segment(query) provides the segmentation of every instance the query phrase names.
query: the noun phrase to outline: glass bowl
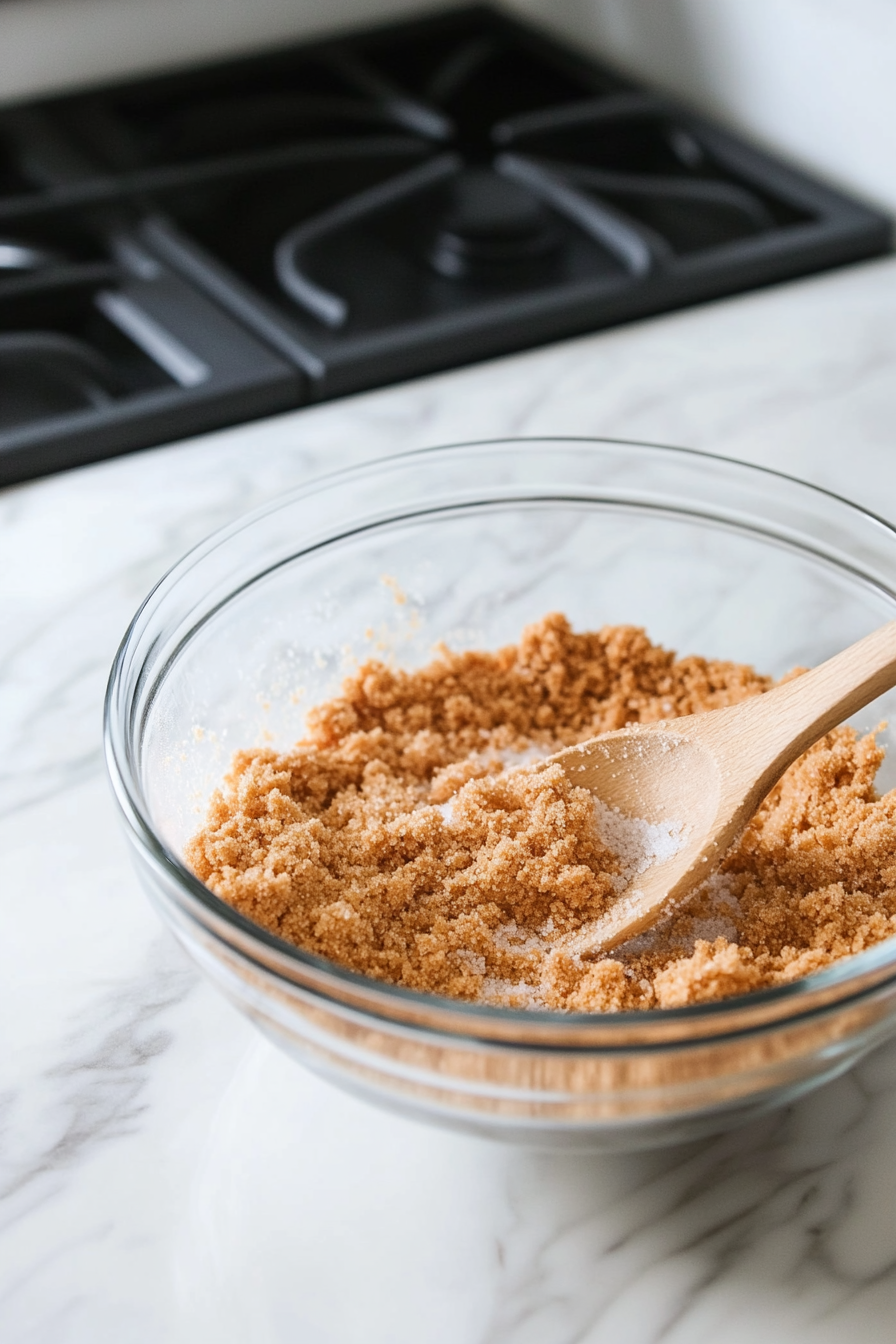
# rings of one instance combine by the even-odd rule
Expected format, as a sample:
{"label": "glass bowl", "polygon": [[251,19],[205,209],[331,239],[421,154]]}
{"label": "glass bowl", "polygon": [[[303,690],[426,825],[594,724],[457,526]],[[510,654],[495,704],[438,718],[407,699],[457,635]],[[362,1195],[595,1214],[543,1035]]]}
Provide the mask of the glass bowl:
{"label": "glass bowl", "polygon": [[[287,747],[301,735],[306,707],[335,692],[352,661],[376,654],[412,667],[428,661],[439,639],[456,648],[492,648],[516,641],[524,624],[559,609],[581,630],[619,622],[644,626],[653,639],[674,650],[746,662],[774,675],[822,660],[896,614],[896,533],[888,524],[830,494],[772,472],[686,450],[604,440],[538,439],[467,444],[406,454],[317,480],[212,536],[178,563],[147,598],[125,636],[111,673],[106,706],[106,758],[140,877],[158,910],[199,966],[264,1032],[297,1059],[374,1100],[433,1121],[541,1146],[618,1149],[673,1143],[720,1130],[782,1104],[846,1069],[896,1027],[896,938],[793,984],[718,1003],[673,1010],[594,1015],[511,1010],[423,995],[358,975],[286,944],[234,911],[192,876],[181,856],[236,748],[259,744]],[[866,729],[895,714],[896,693],[890,693],[855,720]]]}

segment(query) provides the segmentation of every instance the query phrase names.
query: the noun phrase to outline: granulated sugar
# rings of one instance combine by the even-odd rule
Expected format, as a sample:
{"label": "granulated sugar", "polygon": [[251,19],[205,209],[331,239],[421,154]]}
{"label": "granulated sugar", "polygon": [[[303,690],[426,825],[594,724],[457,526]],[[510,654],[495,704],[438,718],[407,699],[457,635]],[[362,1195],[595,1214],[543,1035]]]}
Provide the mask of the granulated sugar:
{"label": "granulated sugar", "polygon": [[679,820],[651,823],[641,818],[627,816],[595,796],[594,805],[596,826],[601,839],[617,858],[621,870],[616,880],[617,890],[621,891],[654,862],[661,862],[674,856],[687,840],[688,827],[684,821]]}
{"label": "granulated sugar", "polygon": [[608,730],[729,705],[770,688],[772,681],[745,666],[668,653],[631,626],[575,635],[564,617],[554,613],[524,631],[519,645],[492,652],[440,653],[433,663],[413,673],[370,661],[347,679],[339,696],[310,712],[307,737],[288,752],[240,751],[186,857],[199,878],[242,913],[288,941],[359,972],[417,990],[516,1007],[603,1012],[694,1003],[787,982],[896,933],[896,794],[877,797],[873,782],[884,753],[874,740],[842,727],[817,744],[786,773],[714,876],[658,927],[592,963],[563,950],[562,941],[606,912],[649,863],[669,855],[685,839],[687,818],[660,827],[613,813],[543,757]]}

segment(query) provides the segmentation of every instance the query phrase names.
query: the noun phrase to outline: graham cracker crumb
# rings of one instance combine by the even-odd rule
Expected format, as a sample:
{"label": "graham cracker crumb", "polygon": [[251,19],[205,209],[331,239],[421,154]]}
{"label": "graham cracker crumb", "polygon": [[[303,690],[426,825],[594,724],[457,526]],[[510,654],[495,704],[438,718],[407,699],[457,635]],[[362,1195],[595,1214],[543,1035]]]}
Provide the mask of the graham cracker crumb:
{"label": "graham cracker crumb", "polygon": [[[840,727],[810,749],[782,778],[714,876],[659,926],[594,963],[569,955],[556,942],[600,916],[617,900],[632,872],[634,840],[606,823],[588,790],[572,786],[560,766],[544,761],[552,752],[609,730],[729,705],[769,689],[773,682],[746,666],[671,653],[651,643],[642,629],[620,626],[577,635],[556,612],[524,630],[519,644],[491,652],[454,653],[443,647],[430,665],[411,672],[369,660],[347,677],[339,695],[309,712],[308,736],[288,751],[240,751],[186,855],[193,870],[217,895],[278,936],[352,970],[416,990],[508,1006],[591,1012],[673,1007],[721,999],[793,980],[896,933],[896,792],[878,798],[873,783],[884,753],[874,738]],[[669,840],[647,830],[641,839],[651,854]]]}

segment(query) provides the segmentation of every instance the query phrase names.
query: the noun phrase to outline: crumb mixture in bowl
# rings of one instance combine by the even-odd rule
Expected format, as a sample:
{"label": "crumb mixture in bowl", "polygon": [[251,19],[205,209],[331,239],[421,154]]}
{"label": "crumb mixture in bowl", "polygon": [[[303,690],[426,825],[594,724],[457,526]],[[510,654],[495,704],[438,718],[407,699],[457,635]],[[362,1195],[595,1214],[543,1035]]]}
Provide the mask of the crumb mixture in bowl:
{"label": "crumb mixture in bowl", "polygon": [[433,663],[412,672],[368,661],[344,682],[341,694],[309,713],[307,736],[289,751],[249,750],[238,753],[202,829],[187,846],[187,860],[198,878],[241,913],[291,943],[360,973],[415,990],[500,1005],[591,1012],[674,1007],[720,999],[793,980],[896,934],[896,792],[878,798],[873,783],[884,754],[874,738],[840,727],[809,750],[783,777],[713,877],[658,927],[594,962],[566,953],[563,939],[603,914],[644,864],[676,839],[660,826],[625,827],[546,758],[558,749],[616,728],[718,708],[761,693],[774,683],[744,665],[675,655],[651,643],[642,630],[621,626],[576,635],[563,615],[553,614],[524,630],[520,643],[492,653],[441,650]]}

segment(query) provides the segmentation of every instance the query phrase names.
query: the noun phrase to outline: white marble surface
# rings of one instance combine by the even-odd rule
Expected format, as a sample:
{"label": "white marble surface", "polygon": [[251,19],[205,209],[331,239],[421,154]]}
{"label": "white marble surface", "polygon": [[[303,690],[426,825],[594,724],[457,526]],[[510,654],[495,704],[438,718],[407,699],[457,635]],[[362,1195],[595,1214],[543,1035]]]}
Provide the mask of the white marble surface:
{"label": "white marble surface", "polygon": [[757,1126],[692,1148],[619,1158],[548,1157],[438,1132],[371,1110],[282,1059],[193,973],[136,888],[105,782],[100,751],[101,702],[108,667],[127,620],[150,584],[192,543],[223,522],[314,473],[402,448],[498,434],[603,434],[691,445],[781,468],[841,492],[896,519],[896,260],[875,263],[35,482],[0,493],[0,1340],[7,1344],[231,1344],[655,1344],[892,1341],[896,1330],[896,1045],[879,1050],[848,1077]]}

